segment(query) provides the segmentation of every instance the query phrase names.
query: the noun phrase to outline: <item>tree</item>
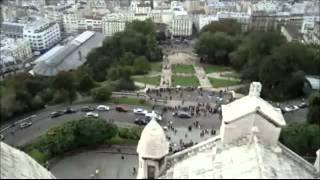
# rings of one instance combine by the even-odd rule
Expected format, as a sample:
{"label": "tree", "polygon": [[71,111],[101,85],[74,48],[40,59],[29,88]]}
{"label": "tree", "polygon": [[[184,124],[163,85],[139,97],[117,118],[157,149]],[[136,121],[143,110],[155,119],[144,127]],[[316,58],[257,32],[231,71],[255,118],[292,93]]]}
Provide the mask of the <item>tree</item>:
{"label": "tree", "polygon": [[65,89],[65,90],[70,92],[75,90],[76,86],[76,80],[72,72],[70,72],[62,71],[58,73],[53,83],[54,88],[57,89]]}
{"label": "tree", "polygon": [[148,19],[144,21],[135,20],[127,24],[126,29],[126,30],[130,30],[138,32],[145,35],[154,34],[155,34],[155,26],[152,20],[150,19]]}
{"label": "tree", "polygon": [[198,41],[195,46],[196,53],[210,63],[217,64],[229,64],[229,53],[233,51],[235,49],[236,45],[234,39],[230,36],[224,33],[218,32],[219,33],[204,32],[203,34],[202,32]]}
{"label": "tree", "polygon": [[67,90],[63,89],[60,89],[56,90],[53,96],[52,101],[55,104],[57,104],[65,102],[68,100],[69,100],[69,92]]}
{"label": "tree", "polygon": [[205,32],[209,32],[214,33],[219,32],[223,32],[229,35],[236,35],[240,33],[241,31],[241,25],[235,20],[231,19],[227,19],[223,21],[214,21],[207,25],[202,28],[201,33],[201,34]]}
{"label": "tree", "polygon": [[285,145],[290,149],[302,156],[315,156],[315,152],[319,149],[320,145],[320,138],[319,134],[320,130],[320,126],[316,125],[309,124],[303,123],[292,123],[294,124],[289,124],[287,127],[283,128],[281,132],[279,141]]}
{"label": "tree", "polygon": [[133,80],[129,77],[127,78],[122,78],[118,80],[116,86],[116,90],[135,90],[135,86]]}
{"label": "tree", "polygon": [[91,77],[87,74],[86,74],[82,76],[79,83],[78,89],[82,92],[89,92],[94,86],[95,88],[95,83]]}
{"label": "tree", "polygon": [[105,101],[109,100],[112,94],[112,89],[111,87],[106,85],[106,86],[101,87],[96,89],[94,89],[92,94],[94,99],[98,101]]}
{"label": "tree", "polygon": [[135,74],[146,74],[151,68],[151,66],[147,59],[143,56],[138,56],[140,57],[137,57],[134,61],[133,67],[135,72]]}
{"label": "tree", "polygon": [[307,117],[308,122],[312,124],[315,124],[320,125],[320,92],[314,92],[309,98],[309,107]]}

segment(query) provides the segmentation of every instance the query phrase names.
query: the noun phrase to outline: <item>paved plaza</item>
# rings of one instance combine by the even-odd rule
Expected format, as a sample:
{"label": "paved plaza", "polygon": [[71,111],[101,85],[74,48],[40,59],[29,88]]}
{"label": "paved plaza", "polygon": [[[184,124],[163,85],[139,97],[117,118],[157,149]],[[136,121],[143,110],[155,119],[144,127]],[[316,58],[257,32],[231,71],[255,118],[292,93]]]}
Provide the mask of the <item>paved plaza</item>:
{"label": "paved plaza", "polygon": [[[136,175],[132,173],[134,168],[138,169],[138,155],[128,155],[108,153],[103,153],[104,149],[98,149],[100,150],[91,151],[75,154],[71,156],[64,158],[55,164],[49,170],[54,174],[56,178],[71,179],[87,179],[91,178],[91,175],[95,173],[97,168],[99,172],[95,178],[100,179],[135,179]],[[123,155],[124,159],[121,158]]]}

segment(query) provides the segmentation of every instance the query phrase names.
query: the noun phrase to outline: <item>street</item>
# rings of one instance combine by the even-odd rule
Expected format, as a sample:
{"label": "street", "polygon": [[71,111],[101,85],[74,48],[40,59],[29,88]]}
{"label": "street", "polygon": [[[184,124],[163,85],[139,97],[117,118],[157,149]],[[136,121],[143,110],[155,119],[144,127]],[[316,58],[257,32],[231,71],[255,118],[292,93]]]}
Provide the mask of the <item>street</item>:
{"label": "street", "polygon": [[[51,111],[43,111],[45,112],[38,113],[36,117],[32,118],[33,125],[27,128],[21,129],[17,126],[9,129],[2,133],[5,137],[4,142],[14,146],[22,146],[27,144],[39,136],[45,133],[49,129],[56,126],[68,121],[81,119],[81,118],[85,117],[85,112],[79,112],[72,114],[66,114],[60,117],[52,118],[50,116]],[[131,111],[126,113],[118,112],[114,110],[115,105],[111,105],[111,110],[103,112],[98,112],[100,117],[106,121],[112,119],[114,120],[116,124],[124,124],[133,125],[134,120],[141,115],[137,115],[133,113],[132,109],[140,106],[128,106]],[[193,123],[197,119],[193,118],[187,119],[183,119],[176,117],[172,117],[172,111],[168,111],[163,114],[163,120],[158,123],[162,126],[167,126],[168,121],[166,120],[170,120],[173,122],[173,126],[181,132],[186,130],[188,126],[193,124]],[[201,115],[197,118],[200,124],[203,129],[219,129],[220,125],[217,114],[208,114],[207,116]],[[78,109],[83,106],[90,106],[95,107],[99,104],[85,104],[81,105],[70,106],[73,108]],[[161,109],[157,106],[154,110],[160,113]],[[53,111],[64,110],[64,108],[58,108]],[[145,109],[151,111],[151,107],[145,107]],[[14,132],[14,134],[11,133]]]}

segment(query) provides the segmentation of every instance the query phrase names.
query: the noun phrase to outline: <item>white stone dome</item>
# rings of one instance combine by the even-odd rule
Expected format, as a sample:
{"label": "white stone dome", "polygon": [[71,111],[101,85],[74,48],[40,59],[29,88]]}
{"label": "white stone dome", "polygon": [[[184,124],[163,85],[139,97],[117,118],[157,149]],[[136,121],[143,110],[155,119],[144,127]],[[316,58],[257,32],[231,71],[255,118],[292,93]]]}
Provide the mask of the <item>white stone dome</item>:
{"label": "white stone dome", "polygon": [[55,179],[55,178],[48,170],[43,167],[28,155],[25,153],[6,144],[2,142],[0,142],[0,179]]}
{"label": "white stone dome", "polygon": [[152,119],[143,130],[138,144],[137,151],[140,157],[145,158],[159,159],[163,157],[168,154],[169,149],[169,145],[166,139],[166,136],[161,126],[157,123],[155,119]]}

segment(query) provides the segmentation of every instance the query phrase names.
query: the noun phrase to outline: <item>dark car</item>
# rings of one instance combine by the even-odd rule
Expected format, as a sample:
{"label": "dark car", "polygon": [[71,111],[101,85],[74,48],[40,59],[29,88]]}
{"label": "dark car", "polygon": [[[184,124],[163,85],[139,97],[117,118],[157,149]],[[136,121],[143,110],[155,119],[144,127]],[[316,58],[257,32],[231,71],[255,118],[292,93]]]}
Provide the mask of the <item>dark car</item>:
{"label": "dark car", "polygon": [[128,112],[129,111],[127,107],[123,106],[116,106],[115,110],[116,108],[116,111],[121,112]]}
{"label": "dark car", "polygon": [[74,109],[69,107],[65,109],[64,112],[66,114],[76,113],[77,111]]}
{"label": "dark car", "polygon": [[144,118],[139,118],[135,119],[134,123],[141,126],[142,125],[146,125],[147,123]]}
{"label": "dark car", "polygon": [[65,113],[61,111],[56,111],[51,113],[51,118],[55,118],[63,115]]}
{"label": "dark car", "polygon": [[151,121],[152,118],[149,116],[145,116],[145,120],[144,118],[145,122],[147,122],[147,123]]}
{"label": "dark car", "polygon": [[309,106],[305,103],[302,103],[297,106],[300,108],[305,108]]}
{"label": "dark car", "polygon": [[179,118],[191,118],[191,115],[189,113],[185,112],[178,112],[177,115]]}
{"label": "dark car", "polygon": [[85,106],[80,109],[80,110],[84,112],[90,112],[96,110],[92,107],[88,106]]}

